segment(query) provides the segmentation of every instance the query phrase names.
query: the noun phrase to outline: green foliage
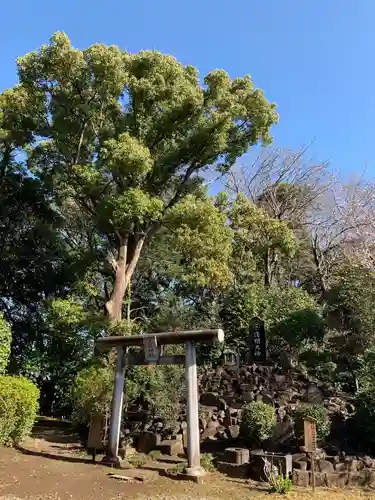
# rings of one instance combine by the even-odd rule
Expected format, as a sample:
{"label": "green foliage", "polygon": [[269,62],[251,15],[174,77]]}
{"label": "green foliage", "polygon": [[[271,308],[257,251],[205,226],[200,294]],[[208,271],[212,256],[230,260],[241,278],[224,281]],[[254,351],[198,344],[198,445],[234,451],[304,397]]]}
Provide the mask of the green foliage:
{"label": "green foliage", "polygon": [[307,418],[311,418],[315,420],[316,424],[317,435],[317,439],[322,442],[329,434],[331,426],[331,420],[327,411],[324,406],[320,405],[300,404],[294,409],[292,413],[292,417],[295,423],[295,431],[296,435],[299,439],[303,439],[304,431],[304,420]]}
{"label": "green foliage", "polygon": [[73,415],[74,421],[78,424],[88,424],[92,414],[96,413],[105,412],[110,403],[113,389],[114,377],[114,371],[110,364],[100,363],[94,363],[78,372],[76,377],[73,389],[73,397],[74,411]]}
{"label": "green foliage", "polygon": [[162,456],[162,453],[158,450],[153,450],[148,454],[151,459],[151,460],[155,461],[159,460]]}
{"label": "green foliage", "polygon": [[138,454],[131,455],[125,459],[131,465],[135,467],[141,467],[147,463],[147,457],[144,455],[140,454],[136,453]]}
{"label": "green foliage", "polygon": [[352,262],[345,262],[337,271],[335,277],[336,284],[331,288],[329,299],[329,312],[332,319],[340,323],[343,328],[363,337],[363,341],[373,338],[373,325],[375,321],[375,313],[373,305],[375,298],[375,273],[368,269]]}
{"label": "green foliage", "polygon": [[276,416],[274,407],[262,402],[252,402],[245,407],[242,414],[241,431],[241,435],[253,443],[259,443],[267,439],[271,436],[276,424]]}
{"label": "green foliage", "polygon": [[8,362],[11,350],[12,334],[10,327],[4,318],[4,314],[0,313],[0,376],[5,372]]}
{"label": "green foliage", "polygon": [[232,250],[231,243],[231,232],[226,223],[226,216],[216,208],[210,199],[188,195],[185,199],[167,212],[165,222],[166,226],[173,230],[174,239],[177,250],[185,261],[185,272],[182,279],[198,286],[209,285],[223,287],[230,282],[231,276],[227,264]]}
{"label": "green foliage", "polygon": [[[241,192],[225,212],[230,220],[230,225],[233,231],[233,250],[232,267],[236,269],[236,275],[239,284],[245,284],[250,278],[255,279],[258,274],[264,284],[269,285],[276,282],[277,268],[276,262],[282,257],[292,257],[296,251],[297,245],[293,232],[284,221],[271,217],[261,208],[247,199]],[[243,269],[239,273],[238,268]]]}
{"label": "green foliage", "polygon": [[291,491],[292,487],[292,480],[289,476],[285,476],[281,474],[278,475],[271,473],[268,478],[269,488],[269,493],[276,493],[281,495],[285,495]]}
{"label": "green foliage", "polygon": [[370,348],[366,350],[363,356],[359,359],[359,363],[358,378],[360,390],[364,392],[368,391],[375,387],[375,346],[371,346]]}
{"label": "green foliage", "polygon": [[257,316],[264,320],[267,331],[271,353],[279,352],[281,348],[289,347],[299,351],[307,341],[321,342],[325,331],[325,326],[322,315],[322,309],[313,297],[303,290],[291,286],[279,287],[266,287],[261,284],[253,284],[246,287],[237,289],[227,295],[220,313],[224,329],[227,333],[226,342],[231,346],[245,350],[247,346],[248,326],[253,317]]}
{"label": "green foliage", "polygon": [[134,402],[138,400],[147,403],[150,413],[156,417],[162,419],[167,425],[173,426],[176,422],[180,408],[180,400],[183,394],[184,388],[184,371],[182,367],[174,365],[165,365],[161,366],[139,366],[131,368],[127,373],[127,378],[125,390],[126,398],[127,402]]}
{"label": "green foliage", "polygon": [[[94,257],[105,262],[109,251],[118,265],[123,265],[122,255],[126,255],[127,272],[114,276],[118,285],[107,304],[107,312],[116,320],[121,319],[121,307],[125,292],[144,246],[164,225],[168,228],[172,219],[178,218],[177,245],[194,261],[187,274],[200,284],[216,280],[227,283],[228,273],[229,240],[224,222],[213,205],[196,202],[195,195],[201,195],[206,170],[227,172],[241,155],[258,142],[270,143],[269,131],[278,118],[273,104],[269,104],[260,90],[255,88],[249,76],[231,80],[227,73],[219,69],[206,75],[202,87],[196,68],[184,66],[174,58],[155,51],[145,51],[135,54],[120,51],[119,47],[96,44],[84,50],[74,49],[65,33],[54,33],[49,44],[18,59],[20,84],[3,94],[1,102],[3,136],[7,144],[16,136],[26,156],[28,168],[52,190],[55,203],[64,210],[68,202],[76,204],[87,219],[92,234],[98,235],[109,250]],[[191,254],[186,248],[186,243],[191,245]]]}
{"label": "green foliage", "polygon": [[39,390],[34,384],[25,378],[19,377],[6,376],[2,375],[0,378],[0,445],[11,445],[19,443],[26,437],[30,435],[38,410]]}
{"label": "green foliage", "polygon": [[325,331],[325,326],[322,315],[322,309],[314,298],[305,291],[296,287],[291,286],[279,288],[271,287],[267,292],[264,307],[264,315],[266,326],[269,330],[271,336],[282,339],[291,347],[299,347],[305,340],[322,341]]}
{"label": "green foliage", "polygon": [[183,461],[174,466],[174,467],[167,470],[169,474],[176,476],[177,475],[184,473],[184,472],[188,466],[188,463]]}
{"label": "green foliage", "polygon": [[205,471],[209,472],[213,472],[215,471],[214,458],[212,454],[207,453],[203,453],[200,457],[200,462],[201,466]]}
{"label": "green foliage", "polygon": [[375,449],[375,388],[373,387],[365,391],[361,392],[357,395],[355,404],[356,408],[356,412],[352,420],[352,426],[355,437],[360,443],[364,443],[367,448]]}
{"label": "green foliage", "polygon": [[372,359],[372,347],[375,341],[373,326],[375,319],[373,303],[375,299],[375,272],[350,261],[343,263],[334,276],[335,282],[329,293],[328,300],[327,316],[333,332],[329,340],[330,344],[329,349],[334,360],[336,361],[341,378],[346,379],[344,390],[356,391],[356,376],[360,377],[364,386],[368,387],[372,377],[371,373]]}
{"label": "green foliage", "polygon": [[254,254],[264,258],[268,250],[278,250],[285,255],[293,256],[296,248],[296,243],[293,232],[285,222],[271,217],[261,208],[249,201],[244,195],[240,194],[234,202],[229,212],[232,226],[235,232],[236,243],[244,245],[251,250]]}

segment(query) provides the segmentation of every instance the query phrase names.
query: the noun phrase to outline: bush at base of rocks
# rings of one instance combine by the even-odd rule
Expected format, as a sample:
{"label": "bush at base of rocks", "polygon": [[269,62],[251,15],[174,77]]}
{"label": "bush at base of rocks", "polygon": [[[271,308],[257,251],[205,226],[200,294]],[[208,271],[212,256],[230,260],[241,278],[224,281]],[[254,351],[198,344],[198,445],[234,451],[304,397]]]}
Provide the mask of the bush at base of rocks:
{"label": "bush at base of rocks", "polygon": [[243,411],[240,434],[251,442],[254,443],[259,443],[269,438],[272,434],[276,424],[276,416],[274,407],[262,402],[252,402],[245,407]]}
{"label": "bush at base of rocks", "polygon": [[375,451],[375,390],[373,389],[359,394],[356,399],[356,412],[352,418],[350,424],[356,439],[368,447],[371,451]]}
{"label": "bush at base of rocks", "polygon": [[37,414],[39,403],[39,389],[30,381],[22,377],[4,376],[0,376],[0,444],[10,446],[18,443],[30,434]]}
{"label": "bush at base of rocks", "polygon": [[295,423],[295,434],[297,438],[302,439],[304,435],[304,420],[308,418],[314,419],[316,423],[317,439],[322,442],[329,434],[331,425],[331,421],[328,413],[324,406],[320,405],[300,404],[294,409],[292,413],[292,417]]}

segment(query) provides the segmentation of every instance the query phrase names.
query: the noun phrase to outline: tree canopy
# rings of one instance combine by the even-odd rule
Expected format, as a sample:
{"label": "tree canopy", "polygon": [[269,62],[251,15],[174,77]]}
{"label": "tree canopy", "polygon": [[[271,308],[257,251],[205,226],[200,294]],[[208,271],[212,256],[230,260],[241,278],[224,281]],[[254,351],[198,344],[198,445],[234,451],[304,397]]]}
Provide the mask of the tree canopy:
{"label": "tree canopy", "polygon": [[[109,378],[109,364],[99,364],[93,352],[94,339],[99,335],[186,328],[224,326],[228,346],[246,355],[248,324],[255,315],[265,321],[272,359],[278,360],[284,351],[313,374],[323,374],[339,387],[355,391],[362,379],[368,389],[375,345],[372,329],[374,285],[374,181],[336,179],[326,163],[311,162],[307,147],[295,152],[271,148],[271,130],[278,120],[276,108],[253,83],[249,76],[232,78],[223,70],[214,70],[201,78],[196,68],[179,63],[176,59],[156,51],[126,52],[117,47],[95,44],[83,50],[74,48],[65,33],[56,33],[47,44],[17,60],[19,83],[0,95],[0,370],[33,378],[41,389],[41,411],[66,416],[86,409],[105,399]],[[152,387],[152,405],[172,379],[180,381],[178,372],[157,375],[134,370],[131,394]],[[215,362],[223,353],[200,349],[201,362]],[[95,393],[96,376],[101,379],[101,396]]]}

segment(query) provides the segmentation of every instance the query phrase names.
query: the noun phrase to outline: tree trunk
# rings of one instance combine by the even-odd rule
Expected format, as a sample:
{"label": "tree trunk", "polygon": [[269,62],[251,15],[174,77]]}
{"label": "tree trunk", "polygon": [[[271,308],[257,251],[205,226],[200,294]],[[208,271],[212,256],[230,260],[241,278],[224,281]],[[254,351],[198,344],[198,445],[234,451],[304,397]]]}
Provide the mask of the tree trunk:
{"label": "tree trunk", "polygon": [[131,252],[129,249],[129,240],[127,236],[121,240],[118,250],[118,254],[115,267],[115,282],[109,299],[106,304],[106,309],[109,319],[115,322],[120,322],[122,318],[122,309],[124,297],[139,259],[144,242],[144,237],[138,238]]}
{"label": "tree trunk", "polygon": [[266,250],[266,253],[264,259],[264,283],[266,287],[270,286],[271,282],[271,278],[270,259],[269,250]]}
{"label": "tree trunk", "polygon": [[266,287],[270,286],[274,283],[275,279],[275,272],[277,261],[277,254],[268,249],[267,248],[266,253],[264,259],[264,283]]}
{"label": "tree trunk", "polygon": [[315,243],[312,248],[313,252],[314,264],[315,262],[317,272],[317,276],[321,290],[322,295],[323,297],[326,295],[327,291],[327,286],[325,276],[325,274],[322,268],[323,266],[323,260],[324,258]]}

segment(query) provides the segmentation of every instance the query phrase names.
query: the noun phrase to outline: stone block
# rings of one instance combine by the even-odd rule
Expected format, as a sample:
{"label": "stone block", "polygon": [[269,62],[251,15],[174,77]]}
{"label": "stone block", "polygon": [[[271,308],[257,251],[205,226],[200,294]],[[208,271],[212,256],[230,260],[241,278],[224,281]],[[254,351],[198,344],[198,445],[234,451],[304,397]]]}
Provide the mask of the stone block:
{"label": "stone block", "polygon": [[[325,473],[317,472],[315,474],[315,481],[316,487],[325,487],[326,485],[326,475]],[[310,481],[312,481],[312,477],[311,479],[312,474],[310,472]]]}
{"label": "stone block", "polygon": [[337,473],[327,473],[325,474],[326,486],[330,488],[335,488],[339,487],[339,476],[341,476]]}
{"label": "stone block", "polygon": [[153,450],[155,450],[160,443],[161,439],[160,435],[154,433],[152,432],[144,431],[142,432],[141,432],[138,439],[136,448],[137,452],[146,454]]}
{"label": "stone block", "polygon": [[209,392],[201,395],[200,400],[201,405],[219,408],[220,404],[221,406],[220,400],[221,398],[215,393]]}
{"label": "stone block", "polygon": [[348,479],[347,484],[350,486],[356,486],[360,484],[361,480],[360,473],[356,472],[348,472],[347,477]]}
{"label": "stone block", "polygon": [[293,471],[292,480],[294,485],[301,487],[308,487],[310,484],[310,475],[308,471],[295,470]]}
{"label": "stone block", "polygon": [[342,473],[346,471],[347,471],[347,464],[343,462],[339,462],[335,464],[335,468],[336,472],[338,472]]}
{"label": "stone block", "polygon": [[348,484],[351,486],[357,486],[364,487],[369,485],[372,478],[370,474],[370,471],[366,470],[362,470],[362,471],[353,472],[349,472],[348,475]]}
{"label": "stone block", "polygon": [[336,473],[336,475],[338,479],[338,485],[340,488],[344,488],[348,483],[348,474],[346,473]]}
{"label": "stone block", "polygon": [[238,425],[232,425],[228,427],[228,431],[230,436],[230,438],[234,439],[238,437],[240,433],[240,426]]}
{"label": "stone block", "polygon": [[264,467],[265,460],[267,461],[275,466],[279,472],[280,472],[284,475],[288,475],[292,473],[292,454],[274,453],[269,453],[262,451],[258,450],[254,450],[250,452],[250,454],[253,461],[259,461],[259,466],[262,462]]}
{"label": "stone block", "polygon": [[311,404],[322,404],[324,401],[324,397],[322,392],[319,387],[316,384],[312,383],[308,385],[307,396],[307,402]]}
{"label": "stone block", "polygon": [[243,392],[241,396],[244,402],[249,403],[247,402],[252,402],[254,400],[254,396],[252,392]]}
{"label": "stone block", "polygon": [[234,464],[241,465],[249,462],[250,458],[250,453],[248,449],[244,448],[227,448],[224,453],[224,461],[228,463],[232,463]]}
{"label": "stone block", "polygon": [[157,447],[157,451],[158,450],[165,455],[174,456],[176,456],[184,452],[183,446],[183,442],[179,440],[164,440],[166,441],[162,441]]}
{"label": "stone block", "polygon": [[249,464],[247,463],[240,465],[235,464],[222,461],[217,461],[216,466],[217,470],[221,473],[230,476],[228,477],[241,478],[248,478],[250,474],[249,468]]}
{"label": "stone block", "polygon": [[354,472],[358,471],[358,464],[359,464],[358,460],[351,458],[348,457],[345,461],[347,466],[347,470],[350,472]]}
{"label": "stone block", "polygon": [[184,449],[186,449],[188,445],[188,434],[187,429],[183,429],[182,434],[182,441]]}
{"label": "stone block", "polygon": [[370,457],[368,456],[364,456],[366,457],[363,457],[362,461],[365,467],[369,468],[373,468],[374,464],[374,460]]}
{"label": "stone block", "polygon": [[292,462],[292,466],[293,470],[296,470],[307,471],[307,468],[308,464],[307,460],[297,460],[299,461],[294,461]]}
{"label": "stone block", "polygon": [[334,467],[332,463],[330,461],[326,460],[319,460],[317,464],[318,471],[322,473],[333,473],[334,471]]}
{"label": "stone block", "polygon": [[203,432],[201,438],[204,439],[211,437],[214,437],[217,433],[220,426],[219,422],[217,421],[212,421],[208,422],[207,426]]}
{"label": "stone block", "polygon": [[374,488],[375,488],[375,471],[373,470],[369,470],[368,473],[368,483],[369,487]]}

